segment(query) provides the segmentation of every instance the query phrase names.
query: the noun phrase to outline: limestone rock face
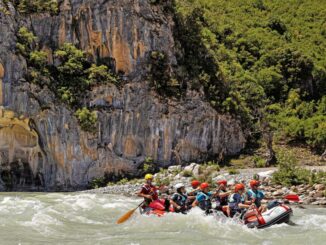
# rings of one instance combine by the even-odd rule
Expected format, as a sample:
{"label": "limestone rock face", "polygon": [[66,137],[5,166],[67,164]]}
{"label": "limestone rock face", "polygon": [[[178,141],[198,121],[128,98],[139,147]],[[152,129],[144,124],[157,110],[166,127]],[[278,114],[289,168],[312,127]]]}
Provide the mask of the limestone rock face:
{"label": "limestone rock face", "polygon": [[[15,52],[16,33],[19,17],[12,6],[9,15],[0,12],[0,105],[2,109],[0,117],[0,151],[2,155],[0,175],[4,181],[15,187],[29,186],[33,189],[36,185],[45,190],[70,190],[84,188],[93,177],[101,177],[106,173],[117,175],[123,173],[134,174],[146,157],[151,157],[160,167],[202,161],[213,157],[218,158],[239,153],[246,143],[245,137],[238,122],[230,117],[219,114],[204,101],[200,93],[191,91],[180,101],[160,97],[148,87],[145,76],[147,55],[152,50],[161,50],[168,55],[171,67],[176,65],[174,46],[172,17],[165,13],[159,5],[152,5],[146,0],[64,0],[60,6],[60,12],[57,17],[46,14],[33,15],[20,21],[31,28],[38,37],[42,49],[49,53],[49,62],[55,62],[52,57],[53,50],[65,42],[75,43],[88,52],[91,59],[101,58],[114,66],[116,70],[125,74],[126,83],[121,89],[111,85],[95,87],[91,93],[90,106],[101,106],[98,115],[97,133],[93,134],[82,131],[73,113],[63,104],[58,103],[51,91],[26,82],[23,78],[26,70],[26,61]],[[10,169],[22,167],[15,176]],[[0,0],[0,7],[4,3]]]}
{"label": "limestone rock face", "polygon": [[152,50],[160,50],[165,51],[169,58],[171,64],[175,64],[174,47],[174,42],[171,30],[173,24],[171,16],[163,12],[162,8],[152,4],[147,0],[79,0],[64,0],[60,7],[60,14],[56,17],[46,16],[42,15],[38,16],[34,16],[31,20],[31,24],[35,33],[43,44],[45,50],[61,45],[66,42],[77,44],[91,56],[95,59],[100,58],[105,58],[115,67],[116,71],[125,73],[130,77],[137,77],[141,79],[144,72],[144,64],[148,52]]}

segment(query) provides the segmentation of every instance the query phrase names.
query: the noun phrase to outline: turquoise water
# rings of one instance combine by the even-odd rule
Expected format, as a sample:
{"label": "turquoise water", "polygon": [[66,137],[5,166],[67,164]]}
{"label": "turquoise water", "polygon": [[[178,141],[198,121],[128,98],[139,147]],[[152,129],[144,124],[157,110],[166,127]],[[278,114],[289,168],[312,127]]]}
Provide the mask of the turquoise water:
{"label": "turquoise water", "polygon": [[128,210],[136,206],[141,200],[111,195],[47,193],[1,193],[0,198],[0,244],[111,244],[138,245],[183,244],[262,244],[266,245],[279,244],[293,245],[304,244],[326,244],[326,209],[319,208],[300,209],[294,207],[293,221],[298,225],[290,226],[285,224],[279,225],[263,230],[249,229],[239,224],[235,221],[222,219],[217,220],[213,217],[203,216],[200,210],[194,210],[188,215],[168,214],[162,218],[142,216],[137,211],[131,220],[121,225],[115,225],[116,219]]}

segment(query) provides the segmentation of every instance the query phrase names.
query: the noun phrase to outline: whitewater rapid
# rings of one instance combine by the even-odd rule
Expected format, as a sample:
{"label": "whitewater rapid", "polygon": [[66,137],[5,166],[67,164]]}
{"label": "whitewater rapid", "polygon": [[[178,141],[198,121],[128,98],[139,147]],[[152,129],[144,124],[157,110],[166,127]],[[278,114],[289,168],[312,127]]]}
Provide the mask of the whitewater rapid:
{"label": "whitewater rapid", "polygon": [[134,208],[141,200],[119,196],[76,193],[0,193],[0,244],[79,244],[142,245],[201,244],[205,245],[214,244],[261,244],[266,245],[279,244],[294,245],[303,244],[326,244],[326,208],[310,208],[306,209],[294,208],[294,215],[292,219],[296,226],[290,226],[285,224],[274,226],[265,230],[249,229],[231,220],[221,219],[217,220],[211,216],[203,216],[201,210],[194,210],[188,215],[169,214],[161,218],[150,216],[141,216],[138,211],[127,223],[120,225],[115,224],[116,219],[130,209]]}

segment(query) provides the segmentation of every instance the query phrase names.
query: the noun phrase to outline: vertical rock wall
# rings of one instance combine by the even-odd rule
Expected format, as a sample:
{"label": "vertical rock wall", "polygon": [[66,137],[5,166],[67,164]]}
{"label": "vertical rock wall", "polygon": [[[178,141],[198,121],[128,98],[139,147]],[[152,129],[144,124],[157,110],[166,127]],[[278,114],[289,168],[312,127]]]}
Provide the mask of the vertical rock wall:
{"label": "vertical rock wall", "polygon": [[[31,173],[29,183],[37,182],[46,190],[68,190],[85,187],[92,178],[102,176],[106,173],[133,173],[143,162],[146,157],[152,157],[157,165],[185,164],[191,161],[203,161],[211,157],[219,158],[226,155],[238,154],[245,144],[245,137],[238,122],[227,116],[217,114],[202,98],[201,94],[191,91],[180,101],[161,98],[149,88],[145,79],[147,55],[151,50],[160,50],[167,54],[171,66],[177,65],[174,53],[173,26],[172,17],[168,15],[157,5],[152,5],[146,0],[66,0],[61,3],[59,16],[51,16],[47,14],[34,15],[21,19],[11,6],[11,16],[0,12],[0,105],[7,111],[13,111],[14,115],[10,120],[18,124],[27,117],[30,123],[21,128],[9,130],[8,122],[0,119],[1,149],[5,150],[11,148],[12,141],[19,146],[16,155],[21,157],[8,158],[8,165],[26,163]],[[42,47],[49,55],[49,62],[53,62],[53,50],[65,42],[72,42],[87,51],[90,58],[96,60],[100,58],[120,72],[125,74],[126,85],[119,89],[113,85],[95,87],[91,94],[90,106],[100,105],[102,109],[98,113],[98,132],[94,134],[83,132],[72,112],[65,105],[58,103],[52,92],[46,88],[42,89],[23,80],[23,75],[26,69],[26,61],[15,53],[16,32],[18,28],[17,20],[30,27],[38,37]],[[30,149],[24,153],[21,145],[29,136],[33,144],[24,145]],[[29,151],[33,152],[36,158],[29,156]]]}

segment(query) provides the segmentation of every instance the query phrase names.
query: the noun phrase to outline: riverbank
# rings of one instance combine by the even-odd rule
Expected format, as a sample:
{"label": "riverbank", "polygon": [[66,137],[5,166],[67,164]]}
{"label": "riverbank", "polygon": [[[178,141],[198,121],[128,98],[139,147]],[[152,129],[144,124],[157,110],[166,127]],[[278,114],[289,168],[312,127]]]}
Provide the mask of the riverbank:
{"label": "riverbank", "polygon": [[[326,185],[321,183],[309,184],[304,184],[287,186],[272,183],[272,176],[275,171],[277,171],[277,168],[259,168],[241,169],[237,170],[233,169],[224,169],[220,170],[213,166],[204,166],[194,163],[191,164],[183,168],[180,166],[172,166],[165,170],[162,170],[154,175],[156,184],[160,186],[165,186],[163,193],[170,194],[174,192],[173,186],[177,183],[183,183],[189,187],[191,180],[195,178],[200,179],[207,178],[208,173],[213,187],[217,180],[224,179],[228,180],[228,185],[231,186],[236,183],[240,182],[248,184],[251,179],[255,177],[260,179],[262,184],[261,188],[265,193],[266,197],[276,199],[282,199],[283,195],[294,194],[300,196],[300,204],[309,205],[326,206]],[[106,187],[93,189],[84,191],[85,193],[108,194],[113,194],[131,196],[136,196],[136,192],[140,190],[143,180],[139,179],[140,180],[133,180],[124,184],[110,184]],[[305,166],[306,169],[313,172],[326,171],[326,166]]]}

